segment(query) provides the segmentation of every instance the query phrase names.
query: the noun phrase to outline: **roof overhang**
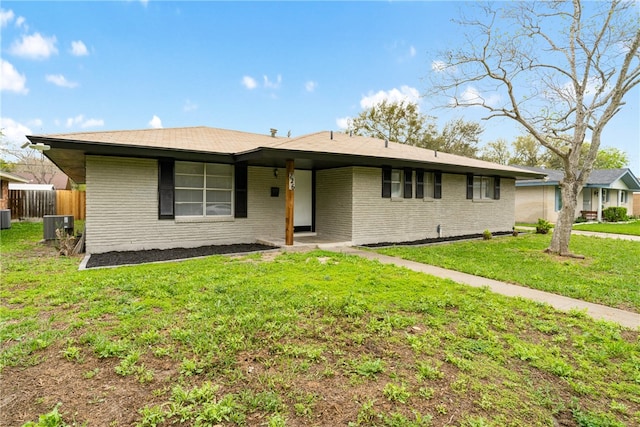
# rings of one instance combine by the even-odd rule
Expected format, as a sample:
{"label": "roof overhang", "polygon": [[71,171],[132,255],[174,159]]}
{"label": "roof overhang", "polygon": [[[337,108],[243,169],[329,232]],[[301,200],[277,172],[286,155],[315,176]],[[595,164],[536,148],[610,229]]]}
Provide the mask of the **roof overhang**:
{"label": "roof overhang", "polygon": [[[170,158],[182,161],[194,161],[230,164],[244,162],[251,166],[284,167],[287,160],[293,159],[297,169],[319,170],[353,166],[371,167],[420,168],[454,174],[469,174],[486,175],[517,179],[539,179],[545,177],[544,173],[478,161],[463,165],[458,164],[453,160],[442,160],[436,155],[432,160],[404,158],[380,155],[353,154],[312,149],[308,150],[290,147],[284,144],[273,147],[260,145],[252,149],[236,153],[224,153],[190,149],[185,146],[180,148],[158,147],[143,145],[97,142],[85,139],[77,140],[67,136],[60,138],[55,136],[40,135],[26,137],[34,144],[44,144],[51,147],[43,152],[51,161],[75,182],[80,184],[86,182],[86,156],[106,156],[156,159],[161,158]],[[469,159],[459,158],[464,161]]]}

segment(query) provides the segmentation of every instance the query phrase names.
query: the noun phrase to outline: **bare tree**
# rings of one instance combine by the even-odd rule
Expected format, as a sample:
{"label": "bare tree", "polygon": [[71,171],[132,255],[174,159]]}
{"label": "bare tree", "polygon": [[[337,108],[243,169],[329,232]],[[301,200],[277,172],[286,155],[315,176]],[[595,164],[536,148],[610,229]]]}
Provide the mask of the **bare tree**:
{"label": "bare tree", "polygon": [[[560,184],[563,203],[548,251],[555,254],[570,256],[569,242],[578,196],[590,174],[599,149],[601,136],[605,127],[624,105],[623,97],[640,82],[640,34],[637,2],[621,0],[602,2],[560,1],[545,1],[501,2],[478,6],[476,15],[472,18],[463,17],[459,22],[466,30],[466,42],[463,47],[443,52],[443,56],[431,66],[434,71],[431,94],[446,95],[450,107],[481,107],[487,111],[486,119],[505,117],[516,121],[539,143],[561,159],[564,177]],[[587,136],[592,141],[586,156],[580,155]]]}
{"label": "bare tree", "polygon": [[0,146],[0,158],[6,169],[24,176],[30,180],[30,182],[38,184],[51,184],[55,175],[60,171],[54,164],[39,151],[29,148],[16,148],[11,144],[4,142]]}

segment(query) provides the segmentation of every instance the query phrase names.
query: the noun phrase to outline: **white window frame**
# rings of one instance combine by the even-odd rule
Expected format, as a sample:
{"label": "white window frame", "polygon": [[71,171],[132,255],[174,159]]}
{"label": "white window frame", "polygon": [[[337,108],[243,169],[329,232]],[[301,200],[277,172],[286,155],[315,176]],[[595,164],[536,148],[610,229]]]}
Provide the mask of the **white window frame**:
{"label": "white window frame", "polygon": [[620,195],[620,204],[627,204],[628,202],[628,195],[626,191],[622,190],[619,191]]}
{"label": "white window frame", "polygon": [[404,175],[404,171],[400,169],[391,169],[391,199],[399,199],[403,198]]}
{"label": "white window frame", "polygon": [[[176,161],[175,174],[176,178],[175,193],[175,218],[231,218],[234,214],[234,169],[232,165],[213,163],[189,162]],[[196,202],[178,201],[180,191],[193,191],[195,190],[202,191],[202,197],[201,202]],[[177,185],[178,176],[183,176],[202,177],[202,186],[193,187]],[[229,192],[229,202],[207,202],[207,192]],[[201,212],[198,214],[180,214],[180,205],[186,205],[189,204],[201,204]],[[195,164],[202,165],[202,174],[188,173],[179,173],[180,165]],[[212,183],[207,182],[207,177],[212,178],[221,178],[228,179],[229,183],[229,187],[214,187]],[[210,210],[213,205],[221,205],[228,206],[228,210],[223,213],[216,213]],[[215,168],[221,167],[228,168],[228,173],[219,173],[221,172],[207,173]]]}
{"label": "white window frame", "polygon": [[429,201],[434,200],[435,192],[435,176],[434,178],[435,173],[431,171],[425,171],[423,179],[423,199]]}
{"label": "white window frame", "polygon": [[[495,200],[495,184],[494,177],[475,175],[473,177],[473,200]],[[477,192],[476,190],[480,190]]]}

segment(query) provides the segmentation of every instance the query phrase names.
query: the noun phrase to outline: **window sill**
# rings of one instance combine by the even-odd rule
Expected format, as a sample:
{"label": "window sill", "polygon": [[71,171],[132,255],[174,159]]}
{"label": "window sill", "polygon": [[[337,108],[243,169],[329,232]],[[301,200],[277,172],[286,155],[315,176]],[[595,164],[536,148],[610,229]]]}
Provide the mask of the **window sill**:
{"label": "window sill", "polygon": [[215,217],[176,217],[175,220],[176,223],[206,223],[227,222],[232,222],[236,219],[231,216],[225,216]]}
{"label": "window sill", "polygon": [[391,202],[404,202],[405,199],[402,197],[391,197]]}
{"label": "window sill", "polygon": [[497,200],[493,199],[472,199],[473,203],[493,203]]}

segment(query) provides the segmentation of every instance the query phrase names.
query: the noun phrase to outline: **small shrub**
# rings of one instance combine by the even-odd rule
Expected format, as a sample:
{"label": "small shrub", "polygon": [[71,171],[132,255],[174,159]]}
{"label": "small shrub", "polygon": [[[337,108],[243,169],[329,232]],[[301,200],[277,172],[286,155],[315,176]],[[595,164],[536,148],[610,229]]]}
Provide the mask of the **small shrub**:
{"label": "small shrub", "polygon": [[536,233],[539,234],[548,234],[549,231],[552,227],[551,223],[541,218],[539,218],[537,223],[536,226]]}
{"label": "small shrub", "polygon": [[629,218],[627,214],[627,207],[608,207],[602,211],[602,217],[604,221],[611,222],[627,221]]}
{"label": "small shrub", "polygon": [[483,232],[483,239],[485,240],[489,240],[493,237],[491,232],[487,229],[486,228]]}
{"label": "small shrub", "polygon": [[578,224],[579,223],[583,223],[588,221],[585,217],[581,216],[579,217],[577,217],[574,221],[574,223]]}

